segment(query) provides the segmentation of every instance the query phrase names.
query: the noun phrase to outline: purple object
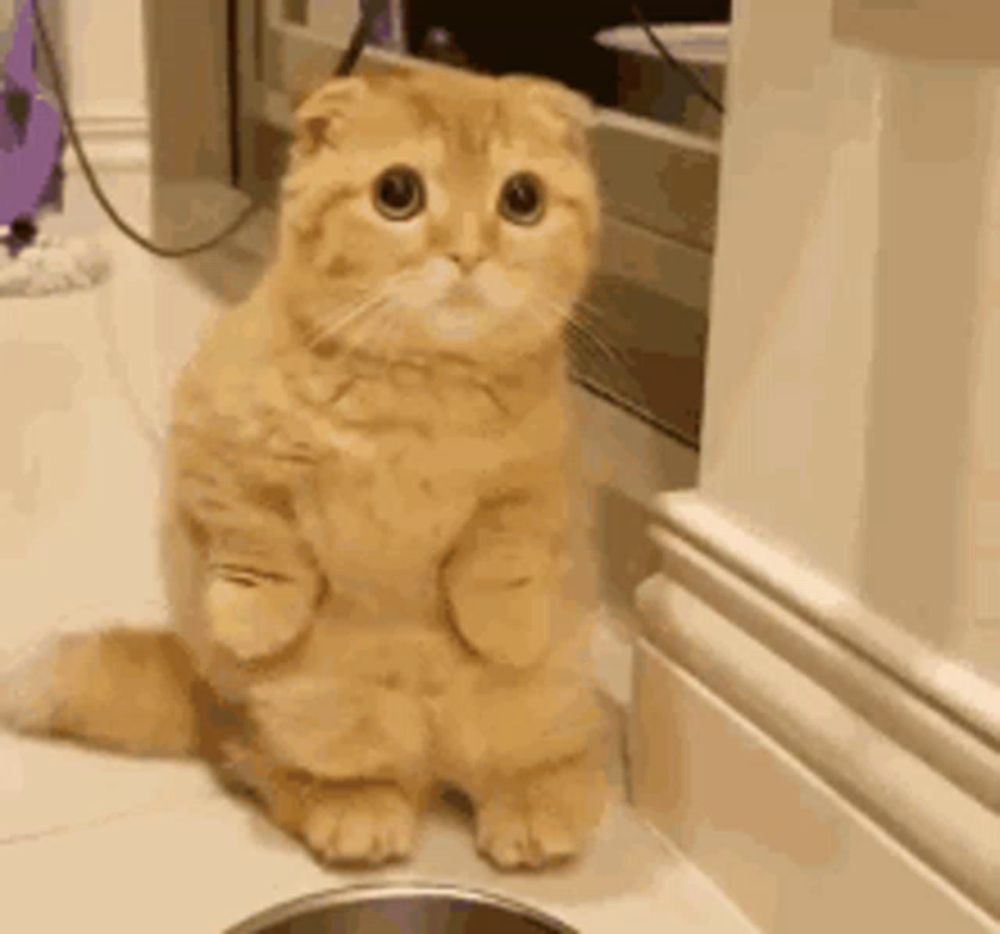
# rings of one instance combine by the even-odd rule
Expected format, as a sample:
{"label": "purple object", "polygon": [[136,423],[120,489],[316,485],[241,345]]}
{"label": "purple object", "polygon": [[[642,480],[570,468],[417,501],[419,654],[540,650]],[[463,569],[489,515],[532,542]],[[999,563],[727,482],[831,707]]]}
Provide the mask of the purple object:
{"label": "purple object", "polygon": [[36,63],[33,30],[33,0],[24,0],[15,22],[13,40],[0,77],[0,227],[11,228],[6,236],[0,239],[14,256],[33,239],[36,217],[44,206],[61,206],[62,184],[61,158],[63,142],[59,112],[41,96],[35,72]]}
{"label": "purple object", "polygon": [[[391,44],[394,35],[392,3],[386,2],[383,9],[372,23],[371,38],[372,45],[387,46]],[[359,3],[359,17],[364,11],[364,3]]]}

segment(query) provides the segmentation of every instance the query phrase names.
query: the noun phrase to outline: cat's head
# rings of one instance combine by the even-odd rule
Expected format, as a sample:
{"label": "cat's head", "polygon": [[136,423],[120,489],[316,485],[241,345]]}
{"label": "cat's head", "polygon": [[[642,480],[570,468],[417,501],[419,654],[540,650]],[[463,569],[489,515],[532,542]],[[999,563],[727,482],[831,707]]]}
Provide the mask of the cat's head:
{"label": "cat's head", "polygon": [[296,111],[297,136],[283,189],[281,270],[300,295],[296,307],[308,340],[318,346],[363,346],[378,354],[402,358],[443,352],[476,358],[530,352],[555,340],[589,276],[598,228],[599,206],[586,140],[590,108],[584,99],[554,82],[518,76],[495,78],[433,70],[403,74],[334,79],[311,95]]}

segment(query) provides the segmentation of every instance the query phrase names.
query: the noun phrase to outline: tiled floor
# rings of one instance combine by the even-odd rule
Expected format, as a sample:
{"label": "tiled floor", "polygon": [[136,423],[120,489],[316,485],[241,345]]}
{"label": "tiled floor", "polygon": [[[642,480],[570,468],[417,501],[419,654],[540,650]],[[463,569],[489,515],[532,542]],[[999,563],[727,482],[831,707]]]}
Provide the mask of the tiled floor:
{"label": "tiled floor", "polygon": [[[170,264],[154,262],[103,226],[99,229],[116,263],[113,279],[93,293],[0,302],[0,591],[3,595],[0,664],[15,658],[22,647],[58,626],[97,626],[111,617],[155,621],[163,614],[154,543],[159,439],[173,378],[218,300]],[[58,744],[0,735],[0,929],[43,934],[71,929],[174,934],[215,934],[254,910],[311,891],[372,876],[325,871],[244,804],[222,795],[198,763],[137,761]],[[531,901],[589,932],[732,932],[748,930],[698,872],[651,834],[618,799],[591,853],[577,865],[537,876],[498,875],[476,858],[464,819],[445,810],[430,815],[418,853],[411,864],[376,874],[465,884],[497,890]],[[97,231],[96,211],[74,188],[64,227]],[[141,178],[118,178],[113,192],[142,224]],[[626,672],[610,641],[599,653],[608,669],[612,692],[623,698]]]}

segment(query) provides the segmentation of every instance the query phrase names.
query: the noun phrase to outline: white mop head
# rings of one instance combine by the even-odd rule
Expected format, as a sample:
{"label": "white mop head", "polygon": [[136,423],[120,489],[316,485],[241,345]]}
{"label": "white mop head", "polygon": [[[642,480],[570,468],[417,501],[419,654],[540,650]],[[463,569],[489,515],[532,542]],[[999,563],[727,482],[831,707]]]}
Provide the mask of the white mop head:
{"label": "white mop head", "polygon": [[0,247],[0,297],[27,296],[39,296],[90,288],[104,281],[110,269],[109,259],[103,248],[95,241],[82,238],[66,239],[40,233],[34,242],[15,257],[10,256]]}

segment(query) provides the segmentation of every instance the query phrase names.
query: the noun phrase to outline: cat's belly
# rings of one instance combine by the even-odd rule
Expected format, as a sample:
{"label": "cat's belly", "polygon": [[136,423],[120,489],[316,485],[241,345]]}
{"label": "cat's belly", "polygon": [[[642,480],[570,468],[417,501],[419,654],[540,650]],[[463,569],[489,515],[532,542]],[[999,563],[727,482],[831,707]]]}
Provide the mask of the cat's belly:
{"label": "cat's belly", "polygon": [[442,560],[457,539],[473,513],[478,499],[475,473],[462,464],[447,464],[436,451],[417,448],[376,451],[367,456],[330,458],[319,465],[299,503],[299,519],[332,588],[339,590],[387,591],[423,590],[435,581]]}
{"label": "cat's belly", "polygon": [[547,758],[569,758],[589,744],[599,726],[594,695],[586,678],[571,666],[551,661],[531,671],[516,673],[493,667],[463,649],[446,631],[428,631],[416,626],[359,618],[355,620],[320,620],[295,664],[274,672],[250,691],[258,740],[279,760],[333,781],[378,776],[404,781],[443,782],[474,790],[479,775],[498,769],[530,768]]}

